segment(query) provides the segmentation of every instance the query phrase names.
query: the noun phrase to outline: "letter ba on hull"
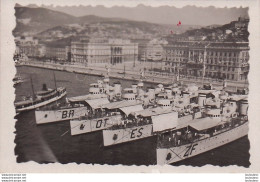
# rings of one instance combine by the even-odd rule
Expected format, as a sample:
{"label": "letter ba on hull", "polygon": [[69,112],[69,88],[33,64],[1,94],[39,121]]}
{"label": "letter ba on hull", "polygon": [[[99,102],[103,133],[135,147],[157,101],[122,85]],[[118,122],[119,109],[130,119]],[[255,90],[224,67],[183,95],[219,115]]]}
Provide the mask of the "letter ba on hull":
{"label": "letter ba on hull", "polygon": [[157,164],[161,165],[173,163],[195,156],[202,153],[224,145],[231,142],[236,140],[248,134],[248,122],[240,126],[231,130],[221,133],[209,138],[205,139],[192,143],[176,147],[168,148],[160,148],[156,150],[157,156]]}
{"label": "letter ba on hull", "polygon": [[121,115],[116,115],[118,116],[113,116],[101,118],[89,120],[77,120],[79,119],[71,120],[70,123],[71,131],[71,135],[77,135],[92,132],[105,129],[112,126],[112,125],[121,121]]}
{"label": "letter ba on hull", "polygon": [[76,108],[72,108],[56,110],[40,111],[35,111],[35,115],[36,123],[38,124],[42,124],[54,122],[61,121],[78,118],[81,116],[87,115],[87,108],[85,107],[80,107]]}
{"label": "letter ba on hull", "polygon": [[147,125],[136,127],[123,129],[113,130],[103,130],[103,138],[104,146],[106,146],[118,144],[131,141],[136,140],[143,138],[152,136],[152,124],[148,125]]}

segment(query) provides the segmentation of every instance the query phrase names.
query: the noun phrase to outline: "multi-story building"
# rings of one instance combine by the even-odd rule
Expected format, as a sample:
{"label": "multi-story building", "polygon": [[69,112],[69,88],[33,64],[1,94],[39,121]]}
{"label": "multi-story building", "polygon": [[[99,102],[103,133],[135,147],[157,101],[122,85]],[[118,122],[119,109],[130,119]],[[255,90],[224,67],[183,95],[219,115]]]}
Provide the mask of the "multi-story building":
{"label": "multi-story building", "polygon": [[66,47],[58,47],[50,46],[46,46],[46,55],[44,55],[48,58],[60,60],[64,60],[63,61],[67,60],[67,56]]}
{"label": "multi-story building", "polygon": [[153,39],[147,43],[142,51],[141,53],[140,51],[141,57],[141,59],[140,59],[146,67],[146,68],[151,69],[159,69],[162,67],[163,53],[163,45],[165,45],[169,43],[165,40],[163,40]]}
{"label": "multi-story building", "polygon": [[104,41],[106,40],[98,39],[93,40],[95,39],[90,40],[88,39],[89,40],[73,41],[71,44],[71,61],[77,63],[87,64],[92,63],[106,63],[110,62],[111,53],[110,46]]}
{"label": "multi-story building", "polygon": [[164,47],[164,70],[171,72],[176,73],[183,75],[199,77],[204,77],[202,76],[213,78],[233,80],[238,81],[247,79],[247,75],[249,70],[249,63],[248,65],[249,57],[249,50],[248,43],[239,43],[217,42],[176,42],[171,44]]}
{"label": "multi-story building", "polygon": [[100,63],[111,64],[113,65],[128,62],[133,62],[137,60],[138,52],[138,44],[136,43],[131,43],[130,40],[114,39],[104,40],[106,39],[100,39],[94,38],[96,39],[92,39],[77,41],[75,41],[71,43],[71,60],[72,62],[88,64],[96,64]]}
{"label": "multi-story building", "polygon": [[40,57],[44,56],[45,52],[45,48],[44,45],[39,45],[41,44],[36,45],[28,44],[20,44],[22,45],[17,45],[16,52],[19,54],[23,54],[29,57]]}
{"label": "multi-story building", "polygon": [[44,56],[45,52],[45,46],[41,44],[38,44],[38,39],[34,38],[36,37],[27,36],[29,37],[22,36],[20,37],[15,37],[16,49],[16,54],[21,54],[25,55],[29,57],[40,57]]}

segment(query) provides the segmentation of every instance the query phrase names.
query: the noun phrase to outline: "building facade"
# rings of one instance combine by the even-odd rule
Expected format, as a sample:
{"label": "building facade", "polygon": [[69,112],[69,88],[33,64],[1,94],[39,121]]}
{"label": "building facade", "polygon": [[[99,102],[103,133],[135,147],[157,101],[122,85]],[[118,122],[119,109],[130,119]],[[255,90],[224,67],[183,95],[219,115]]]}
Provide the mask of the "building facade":
{"label": "building facade", "polygon": [[47,58],[60,60],[64,61],[68,60],[67,59],[66,47],[60,47],[46,46],[46,53],[45,55]]}
{"label": "building facade", "polygon": [[19,55],[20,54],[26,55],[28,57],[43,57],[45,53],[45,46],[41,44],[38,43],[38,39],[37,39],[34,37],[29,36],[29,37],[22,36],[20,37],[15,37],[15,39],[16,49],[15,54]]}
{"label": "building facade", "polygon": [[88,39],[90,40],[86,40],[76,41],[71,43],[71,61],[76,63],[89,64],[113,64],[111,65],[119,64],[127,62],[132,62],[137,60],[138,52],[138,44],[136,43],[131,43],[130,40],[114,39],[104,40],[106,39]]}
{"label": "building facade", "polygon": [[226,79],[230,80],[239,81],[247,79],[247,75],[249,70],[249,50],[248,43],[239,43],[217,42],[205,42],[201,43],[195,42],[175,42],[170,45],[164,46],[164,65],[163,69],[166,71],[177,74],[190,76],[201,77],[205,76],[206,77],[220,79]]}

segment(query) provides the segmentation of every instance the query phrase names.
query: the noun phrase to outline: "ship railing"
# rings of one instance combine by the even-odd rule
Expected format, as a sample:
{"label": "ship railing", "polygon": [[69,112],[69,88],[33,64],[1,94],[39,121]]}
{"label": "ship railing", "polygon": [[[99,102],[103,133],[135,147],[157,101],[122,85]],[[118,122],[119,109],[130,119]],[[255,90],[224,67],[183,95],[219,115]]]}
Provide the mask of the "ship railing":
{"label": "ship railing", "polygon": [[187,144],[198,141],[202,139],[207,138],[210,136],[206,134],[190,133],[192,132],[178,135],[177,134],[168,136],[163,136],[158,135],[158,139],[157,146],[159,148],[165,148],[176,147]]}
{"label": "ship railing", "polygon": [[152,122],[151,120],[135,121],[126,120],[122,120],[122,122],[121,123],[117,123],[110,127],[110,129],[115,130],[120,129],[124,129],[136,127],[148,125],[153,123]]}
{"label": "ship railing", "polygon": [[[172,134],[171,132],[166,135],[161,135],[159,133],[157,141],[157,147],[160,148],[164,148],[177,147],[179,146],[188,144],[205,139],[213,136],[214,134],[214,132],[205,133],[193,132],[190,131],[188,132],[177,134],[179,132],[176,132]],[[222,131],[223,133],[223,130]]]}

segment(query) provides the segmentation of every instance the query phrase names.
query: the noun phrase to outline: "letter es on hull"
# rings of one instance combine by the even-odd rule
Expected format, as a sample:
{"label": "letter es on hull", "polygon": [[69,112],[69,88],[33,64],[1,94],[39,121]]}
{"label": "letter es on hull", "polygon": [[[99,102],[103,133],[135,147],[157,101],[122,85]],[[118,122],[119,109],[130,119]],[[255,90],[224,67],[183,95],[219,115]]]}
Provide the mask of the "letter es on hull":
{"label": "letter es on hull", "polygon": [[137,138],[141,137],[143,133],[142,132],[143,128],[138,128],[140,129],[135,128],[137,129],[133,129],[131,132],[130,136],[131,140],[132,138],[136,138],[137,136]]}

